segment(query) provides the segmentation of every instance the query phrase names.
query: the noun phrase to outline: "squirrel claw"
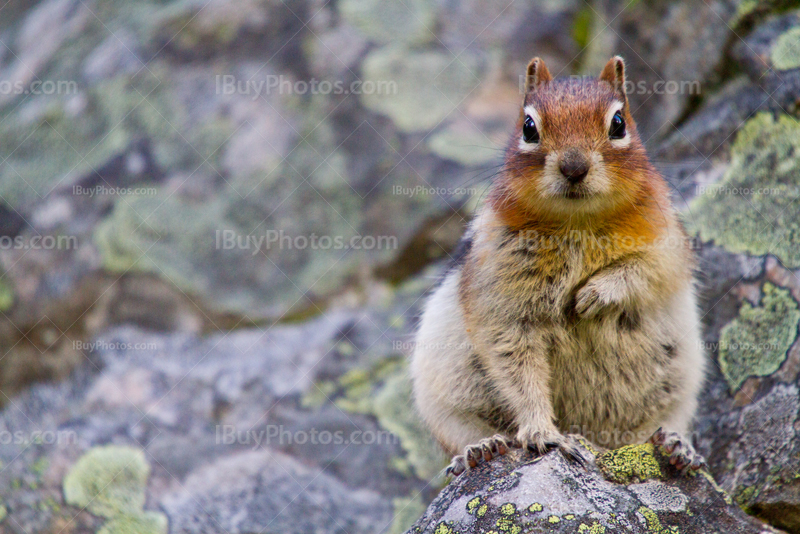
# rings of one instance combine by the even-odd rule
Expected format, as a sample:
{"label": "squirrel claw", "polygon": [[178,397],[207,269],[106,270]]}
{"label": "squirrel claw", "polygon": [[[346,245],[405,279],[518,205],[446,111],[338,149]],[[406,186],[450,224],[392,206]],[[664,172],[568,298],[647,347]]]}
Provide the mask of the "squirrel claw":
{"label": "squirrel claw", "polygon": [[519,448],[519,444],[514,440],[499,434],[497,434],[491,437],[483,439],[476,444],[467,446],[462,454],[454,456],[451,462],[445,471],[445,476],[450,477],[455,477],[470,469],[477,467],[479,463],[489,461],[495,457],[504,455],[512,448]]}
{"label": "squirrel claw", "polygon": [[694,471],[698,470],[706,465],[705,460],[694,448],[691,443],[680,434],[676,432],[669,432],[659,428],[651,437],[648,441],[654,445],[662,447],[665,453],[669,455],[669,460],[670,464],[680,471],[692,470]]}

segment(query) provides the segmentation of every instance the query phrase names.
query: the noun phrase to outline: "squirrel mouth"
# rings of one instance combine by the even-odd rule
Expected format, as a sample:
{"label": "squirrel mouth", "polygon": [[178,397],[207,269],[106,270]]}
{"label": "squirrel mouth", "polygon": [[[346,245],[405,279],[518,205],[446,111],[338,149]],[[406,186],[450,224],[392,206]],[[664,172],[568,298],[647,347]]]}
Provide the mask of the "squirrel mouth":
{"label": "squirrel mouth", "polygon": [[571,200],[578,200],[587,198],[589,195],[581,188],[570,188],[564,192],[564,197]]}

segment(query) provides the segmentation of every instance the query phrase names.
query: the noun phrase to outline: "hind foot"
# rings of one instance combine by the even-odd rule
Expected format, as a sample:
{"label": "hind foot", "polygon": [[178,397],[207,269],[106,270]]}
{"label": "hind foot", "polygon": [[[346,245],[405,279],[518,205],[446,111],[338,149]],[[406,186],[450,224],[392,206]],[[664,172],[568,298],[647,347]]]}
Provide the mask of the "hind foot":
{"label": "hind foot", "polygon": [[454,457],[445,472],[447,476],[457,476],[469,469],[477,466],[479,462],[484,461],[488,462],[496,456],[504,455],[511,448],[519,448],[519,444],[508,437],[498,434],[491,437],[483,439],[475,445],[470,445],[465,448],[463,454]]}
{"label": "hind foot", "polygon": [[697,470],[705,466],[705,461],[703,457],[696,452],[690,441],[677,432],[669,432],[659,428],[648,441],[654,445],[663,447],[667,454],[669,454],[669,462],[679,470],[683,470],[687,467],[692,470]]}

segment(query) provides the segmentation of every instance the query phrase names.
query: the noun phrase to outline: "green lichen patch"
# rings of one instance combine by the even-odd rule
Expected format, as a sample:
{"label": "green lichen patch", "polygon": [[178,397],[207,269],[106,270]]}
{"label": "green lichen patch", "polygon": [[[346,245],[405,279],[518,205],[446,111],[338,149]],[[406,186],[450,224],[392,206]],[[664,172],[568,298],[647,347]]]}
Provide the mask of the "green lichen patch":
{"label": "green lichen patch", "polygon": [[342,0],[337,6],[345,20],[357,28],[366,36],[379,43],[392,43],[403,42],[411,44],[425,43],[432,40],[436,36],[433,32],[436,20],[436,5],[429,0],[408,0],[401,2],[387,2],[379,0]]}
{"label": "green lichen patch", "polygon": [[601,471],[607,479],[616,483],[623,484],[657,478],[661,478],[663,475],[659,463],[655,457],[655,450],[653,444],[643,444],[626,446],[604,453],[597,458],[597,464]]}
{"label": "green lichen patch", "polygon": [[800,268],[800,203],[796,201],[800,195],[797,177],[800,172],[800,122],[783,114],[776,119],[769,113],[760,113],[746,123],[739,133],[732,149],[730,165],[720,182],[693,200],[690,211],[694,218],[688,222],[704,241],[711,241],[731,251],[759,256],[769,254],[775,255],[789,268]]}
{"label": "green lichen patch", "polygon": [[81,508],[85,508],[96,516],[113,517],[119,515],[137,515],[141,513],[145,500],[145,487],[150,470],[149,466],[142,451],[131,447],[119,446],[105,446],[92,449],[81,457],[66,475],[63,484],[65,501],[69,504]]}
{"label": "green lichen patch", "polygon": [[500,509],[500,513],[505,516],[513,516],[516,512],[516,508],[514,504],[512,503],[507,503],[502,505]]}
{"label": "green lichen patch", "polygon": [[499,157],[500,152],[499,147],[473,125],[469,123],[463,124],[459,123],[450,126],[436,133],[428,138],[427,145],[431,152],[445,159],[451,160],[466,166],[471,166],[489,163]]}
{"label": "green lichen patch", "polygon": [[606,530],[605,527],[597,522],[592,523],[592,525],[589,525],[582,523],[579,525],[578,530],[579,534],[605,534]]}
{"label": "green lichen patch", "polygon": [[787,357],[788,351],[797,336],[798,322],[800,322],[800,309],[788,291],[765,282],[760,306],[755,307],[746,302],[741,306],[738,317],[721,329],[719,349],[719,361],[720,367],[731,389],[735,390],[750,376],[767,376],[778,370]]}
{"label": "green lichen patch", "polygon": [[480,505],[481,501],[480,497],[475,497],[467,503],[466,508],[467,512],[470,514],[474,513]]}
{"label": "green lichen patch", "polygon": [[679,530],[678,527],[674,526],[669,527],[663,526],[655,511],[649,508],[643,506],[637,510],[645,519],[649,531],[655,534],[679,534]]}
{"label": "green lichen patch", "polygon": [[167,518],[164,514],[156,512],[146,512],[135,515],[122,515],[108,521],[98,532],[98,534],[167,534],[168,528],[168,522]]}
{"label": "green lichen patch", "polygon": [[440,52],[430,50],[412,51],[402,48],[391,47],[376,50],[365,59],[362,66],[364,84],[373,83],[376,91],[362,94],[362,101],[367,108],[390,117],[399,130],[406,132],[419,132],[429,130],[437,126],[459,107],[480,82],[477,62],[464,53],[456,59]]}
{"label": "green lichen patch", "polygon": [[771,61],[775,69],[782,70],[787,70],[800,67],[800,27],[795,27],[780,35],[773,47],[771,51]]}
{"label": "green lichen patch", "polygon": [[542,504],[537,502],[532,504],[528,507],[528,510],[532,513],[542,512],[543,508]]}

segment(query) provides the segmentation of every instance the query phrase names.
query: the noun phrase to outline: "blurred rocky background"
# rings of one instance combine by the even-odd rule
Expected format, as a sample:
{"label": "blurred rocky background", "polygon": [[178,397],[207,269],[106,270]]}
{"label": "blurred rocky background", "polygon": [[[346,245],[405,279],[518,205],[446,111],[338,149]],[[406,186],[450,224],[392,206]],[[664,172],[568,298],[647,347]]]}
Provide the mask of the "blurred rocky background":
{"label": "blurred rocky background", "polygon": [[[443,271],[462,230],[496,171],[520,102],[519,77],[531,56],[540,55],[557,75],[596,74],[610,56],[620,53],[627,61],[632,110],[655,163],[666,175],[696,244],[710,376],[696,426],[697,443],[726,499],[777,528],[800,533],[800,306],[800,2],[785,0],[441,0],[0,0],[0,533],[401,533],[414,524],[442,487],[443,458],[413,413],[405,360],[421,301]],[[654,532],[677,532],[680,514],[701,514],[688,497],[672,507],[619,510]],[[591,524],[574,524],[573,532],[612,532],[620,528],[613,512],[597,513]],[[569,516],[543,503],[544,525]]]}

